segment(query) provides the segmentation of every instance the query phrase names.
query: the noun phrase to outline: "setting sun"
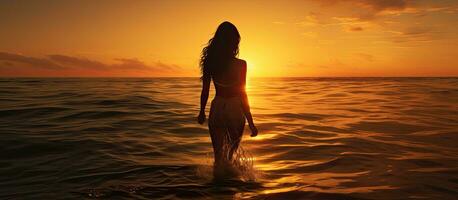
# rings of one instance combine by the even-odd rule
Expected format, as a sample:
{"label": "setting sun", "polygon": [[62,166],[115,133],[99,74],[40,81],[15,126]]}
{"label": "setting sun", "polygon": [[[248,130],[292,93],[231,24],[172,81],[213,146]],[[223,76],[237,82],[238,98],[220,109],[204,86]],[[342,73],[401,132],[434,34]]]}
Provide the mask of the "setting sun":
{"label": "setting sun", "polygon": [[126,0],[2,0],[0,8],[0,199],[187,199],[200,200],[217,199],[322,200],[326,199],[371,200],[428,199],[434,200],[458,199],[458,0]]}
{"label": "setting sun", "polygon": [[454,1],[382,1],[360,0],[338,1],[305,1],[295,0],[284,3],[277,1],[199,1],[101,1],[96,3],[69,1],[56,2],[51,6],[44,6],[42,2],[4,2],[0,7],[0,22],[6,27],[0,30],[0,75],[7,76],[199,76],[198,60],[200,52],[215,31],[215,27],[223,21],[232,21],[241,32],[240,58],[248,60],[250,76],[284,77],[351,76],[458,76],[457,50],[458,42],[458,4]]}

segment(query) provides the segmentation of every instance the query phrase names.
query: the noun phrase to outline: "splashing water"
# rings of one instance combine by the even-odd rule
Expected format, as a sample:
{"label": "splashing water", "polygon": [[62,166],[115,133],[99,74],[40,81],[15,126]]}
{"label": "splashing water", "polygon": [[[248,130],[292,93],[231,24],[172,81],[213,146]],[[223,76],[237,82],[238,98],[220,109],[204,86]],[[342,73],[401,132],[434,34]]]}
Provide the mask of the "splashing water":
{"label": "splashing water", "polygon": [[234,156],[233,162],[233,166],[238,170],[241,180],[246,181],[250,181],[255,182],[262,175],[260,171],[256,170],[254,163],[255,159],[253,155],[247,150],[245,150],[241,145],[236,152]]}
{"label": "splashing water", "polygon": [[[196,170],[196,175],[199,177],[209,181],[211,180],[215,181],[216,180],[220,181],[232,179],[238,179],[245,182],[254,182],[262,176],[261,172],[255,168],[255,159],[251,153],[240,145],[238,149],[234,152],[233,159],[225,165],[218,168],[215,168],[213,161],[214,159],[211,153],[207,153],[205,158],[203,160],[198,166]],[[228,144],[224,145],[228,147]],[[222,149],[227,149],[226,147]]]}

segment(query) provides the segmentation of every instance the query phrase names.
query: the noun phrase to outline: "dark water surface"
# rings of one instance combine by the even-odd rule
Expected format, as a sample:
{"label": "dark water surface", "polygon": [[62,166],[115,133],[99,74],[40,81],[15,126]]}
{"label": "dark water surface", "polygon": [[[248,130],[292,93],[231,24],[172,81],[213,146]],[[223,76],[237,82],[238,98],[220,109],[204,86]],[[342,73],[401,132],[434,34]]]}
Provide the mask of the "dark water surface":
{"label": "dark water surface", "polygon": [[65,78],[45,79],[14,79],[2,78],[0,82],[0,199],[80,199],[97,197],[104,199],[175,199],[350,199],[456,199],[458,195],[458,78],[257,78],[249,80],[248,90],[253,113],[261,134],[256,138],[244,137],[243,148],[253,156],[254,168],[250,173],[257,179],[211,182],[211,145],[206,126],[199,125],[194,121],[199,108],[200,83],[197,78],[145,78],[69,79]]}

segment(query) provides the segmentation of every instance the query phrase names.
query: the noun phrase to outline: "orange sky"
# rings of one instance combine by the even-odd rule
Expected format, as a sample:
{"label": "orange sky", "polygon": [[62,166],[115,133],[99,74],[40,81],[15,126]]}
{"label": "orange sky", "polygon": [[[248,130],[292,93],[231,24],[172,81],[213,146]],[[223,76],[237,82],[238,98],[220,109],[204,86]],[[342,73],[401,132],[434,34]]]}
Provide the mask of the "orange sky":
{"label": "orange sky", "polygon": [[235,23],[241,34],[240,58],[248,60],[249,76],[458,76],[458,0],[346,0],[250,1],[173,1],[89,1],[8,1],[0,3],[0,76],[199,76],[198,61],[201,50],[221,22],[226,20]]}

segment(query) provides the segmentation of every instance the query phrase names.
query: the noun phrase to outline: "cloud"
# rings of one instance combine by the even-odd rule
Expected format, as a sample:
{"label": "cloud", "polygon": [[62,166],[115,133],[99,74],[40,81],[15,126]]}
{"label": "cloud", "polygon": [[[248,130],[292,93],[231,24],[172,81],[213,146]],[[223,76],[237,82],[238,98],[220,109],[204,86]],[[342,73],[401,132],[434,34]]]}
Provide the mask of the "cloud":
{"label": "cloud", "polygon": [[405,28],[404,30],[400,31],[389,31],[392,35],[392,41],[396,43],[415,42],[430,42],[437,39],[440,39],[439,35],[440,33],[439,31],[435,31],[435,30],[429,27],[421,26],[413,26],[411,27]]}
{"label": "cloud", "polygon": [[65,68],[66,67],[60,66],[62,65],[57,64],[46,58],[38,58],[26,56],[23,55],[4,52],[0,52],[0,61],[1,61],[5,62],[2,64],[7,64],[12,65],[10,64],[16,63],[24,65],[27,67],[37,68],[40,69],[57,70],[61,70]]}
{"label": "cloud", "polygon": [[319,2],[323,5],[327,6],[339,4],[349,4],[364,8],[373,10],[377,12],[379,12],[387,10],[402,10],[408,7],[412,2],[409,0],[320,0]]}
{"label": "cloud", "polygon": [[[308,36],[307,32],[315,32],[322,37],[317,39],[323,39],[327,34],[319,34],[324,31],[335,31],[337,26],[343,31],[352,34],[364,31],[369,33],[361,37],[370,36],[375,38],[379,37],[395,43],[405,43],[410,42],[414,45],[444,39],[451,36],[448,32],[449,28],[442,23],[425,23],[431,21],[438,21],[434,18],[440,13],[442,18],[451,21],[450,14],[458,10],[458,3],[451,1],[425,1],[403,0],[307,0],[319,5],[316,10],[312,10],[302,18],[300,22],[295,24],[306,28],[306,33],[301,35]],[[436,14],[427,18],[424,17],[434,12]],[[429,27],[420,27],[422,26],[431,26]]]}
{"label": "cloud", "polygon": [[410,27],[405,30],[406,31],[401,32],[402,35],[410,36],[423,35],[431,33],[431,31],[432,29],[425,27],[418,26],[416,27]]}
{"label": "cloud", "polygon": [[41,74],[63,74],[77,76],[82,72],[89,74],[92,72],[102,76],[106,75],[108,76],[126,73],[126,75],[133,74],[140,74],[149,75],[173,73],[178,72],[183,69],[179,66],[174,64],[168,64],[158,61],[148,64],[135,58],[119,58],[113,59],[114,63],[107,63],[100,61],[87,58],[56,54],[48,55],[44,57],[36,57],[4,52],[0,52],[0,75],[13,74],[19,75],[25,72],[32,72],[37,71]]}
{"label": "cloud", "polygon": [[408,8],[412,4],[410,0],[320,0],[322,1],[315,1],[318,2],[323,6],[334,6],[339,5],[350,6],[356,8],[357,13],[355,15],[361,20],[371,20],[376,18],[376,16],[384,12],[397,12],[402,11]]}
{"label": "cloud", "polygon": [[372,21],[382,16],[396,15],[405,14],[412,14],[415,16],[421,17],[433,12],[454,13],[457,9],[457,3],[453,3],[450,1],[420,1],[422,2],[411,0],[318,0],[308,0],[319,4],[323,7],[344,7],[344,9],[348,11],[346,17],[355,17],[363,21]]}
{"label": "cloud", "polygon": [[349,27],[349,29],[348,30],[352,32],[364,31],[362,30],[365,30],[361,27],[357,26],[352,26],[354,27]]}
{"label": "cloud", "polygon": [[375,11],[379,12],[387,10],[402,10],[406,9],[410,1],[404,0],[351,0],[354,1],[356,3],[361,5],[361,6],[369,8]]}
{"label": "cloud", "polygon": [[[362,31],[369,27],[373,27],[374,25],[366,21],[362,21],[357,18],[353,17],[327,17],[323,14],[322,14],[315,12],[310,12],[309,15],[305,16],[304,20],[300,22],[296,23],[297,24],[301,26],[308,26],[323,27],[339,26],[344,30],[350,32],[355,32]],[[309,36],[311,35],[307,32],[302,35]]]}
{"label": "cloud", "polygon": [[52,61],[56,63],[58,63],[69,68],[82,68],[86,69],[103,70],[107,69],[107,65],[97,61],[91,60],[84,58],[75,57],[63,55],[59,55],[55,54],[56,55],[48,55],[47,57]]}
{"label": "cloud", "polygon": [[348,2],[353,3],[360,4],[358,5],[369,7],[373,9],[383,10],[384,9],[397,9],[406,7],[406,5],[411,1],[407,0],[318,0],[321,4],[326,5],[331,5],[339,3],[348,3]]}
{"label": "cloud", "polygon": [[156,61],[154,66],[158,67],[162,69],[174,71],[176,70],[180,70],[181,68],[181,67],[175,64],[167,64],[160,61]]}
{"label": "cloud", "polygon": [[371,54],[361,53],[356,53],[355,55],[360,58],[367,61],[372,62],[374,61],[374,56],[370,55]]}
{"label": "cloud", "polygon": [[309,13],[305,18],[304,25],[311,25],[322,24],[326,24],[323,19],[323,18],[320,13],[314,12],[309,12]]}
{"label": "cloud", "polygon": [[146,70],[144,71],[153,70],[164,70],[164,68],[159,68],[159,67],[155,65],[154,67],[148,65],[141,61],[137,59],[120,58],[114,59],[120,63],[110,65],[111,68],[113,68],[125,70]]}

